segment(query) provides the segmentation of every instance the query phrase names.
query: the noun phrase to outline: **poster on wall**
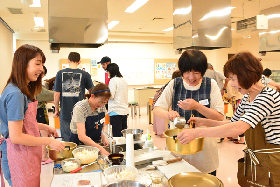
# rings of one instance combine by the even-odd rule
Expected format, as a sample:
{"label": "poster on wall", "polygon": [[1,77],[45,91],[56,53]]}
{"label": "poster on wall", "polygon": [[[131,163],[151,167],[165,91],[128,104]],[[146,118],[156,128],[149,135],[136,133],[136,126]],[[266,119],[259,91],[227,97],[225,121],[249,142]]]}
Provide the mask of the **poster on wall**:
{"label": "poster on wall", "polygon": [[62,69],[64,69],[69,68],[69,64],[62,64]]}
{"label": "poster on wall", "polygon": [[92,76],[96,76],[98,73],[97,74],[98,67],[97,60],[95,59],[91,59],[91,74]]}
{"label": "poster on wall", "polygon": [[166,68],[166,63],[156,63],[155,66],[155,78],[158,79],[166,79],[166,73],[167,75]]}
{"label": "poster on wall", "polygon": [[167,74],[166,77],[168,80],[170,78],[171,80],[173,72],[177,70],[177,63],[166,63]]}
{"label": "poster on wall", "polygon": [[82,63],[78,65],[78,69],[80,69],[89,73],[90,73],[90,64],[88,63]]}

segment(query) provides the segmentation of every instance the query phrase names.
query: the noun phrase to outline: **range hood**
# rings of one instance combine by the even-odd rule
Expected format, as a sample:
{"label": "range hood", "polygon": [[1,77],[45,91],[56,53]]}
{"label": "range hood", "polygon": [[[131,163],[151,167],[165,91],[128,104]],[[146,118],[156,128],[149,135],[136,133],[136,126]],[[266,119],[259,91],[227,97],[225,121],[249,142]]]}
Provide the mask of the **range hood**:
{"label": "range hood", "polygon": [[108,19],[107,4],[107,0],[48,0],[48,11],[49,41],[51,44],[51,50],[58,50],[62,47],[89,48],[96,48],[108,42]]}
{"label": "range hood", "polygon": [[227,48],[231,47],[232,43],[231,28],[231,0],[173,0],[173,48],[177,50],[188,49],[210,50],[215,49],[223,48]]}
{"label": "range hood", "polygon": [[271,52],[279,52],[280,50],[280,16],[279,18],[280,10],[280,5],[270,8],[266,9],[261,11],[260,14],[266,15],[268,18],[268,28],[267,30],[263,30],[259,32],[259,51],[260,53]]}

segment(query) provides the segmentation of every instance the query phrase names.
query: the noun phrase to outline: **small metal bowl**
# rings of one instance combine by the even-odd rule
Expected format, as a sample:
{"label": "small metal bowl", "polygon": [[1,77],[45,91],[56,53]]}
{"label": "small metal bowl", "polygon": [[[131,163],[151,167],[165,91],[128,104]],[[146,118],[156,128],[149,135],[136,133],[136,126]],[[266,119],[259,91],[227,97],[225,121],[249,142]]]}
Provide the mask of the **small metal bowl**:
{"label": "small metal bowl", "polygon": [[108,187],[147,187],[147,186],[138,182],[134,181],[129,181],[125,180],[123,181],[111,183],[105,186]]}
{"label": "small metal bowl", "polygon": [[143,130],[141,129],[125,129],[121,131],[123,135],[123,137],[126,137],[126,134],[133,134],[133,139],[136,140],[140,140],[142,136],[143,132]]}

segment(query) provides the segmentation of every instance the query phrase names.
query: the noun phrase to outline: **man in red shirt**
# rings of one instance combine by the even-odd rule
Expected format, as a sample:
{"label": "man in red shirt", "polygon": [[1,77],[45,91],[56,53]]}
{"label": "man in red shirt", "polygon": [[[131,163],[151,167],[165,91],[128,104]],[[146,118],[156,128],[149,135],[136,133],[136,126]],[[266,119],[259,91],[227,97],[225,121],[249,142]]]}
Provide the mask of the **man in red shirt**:
{"label": "man in red shirt", "polygon": [[[100,62],[96,63],[99,64],[101,64],[102,68],[106,71],[107,67],[107,65],[111,63],[111,59],[107,56],[106,56],[102,58]],[[109,85],[110,78],[108,76],[107,72],[105,72],[105,84],[108,85]]]}

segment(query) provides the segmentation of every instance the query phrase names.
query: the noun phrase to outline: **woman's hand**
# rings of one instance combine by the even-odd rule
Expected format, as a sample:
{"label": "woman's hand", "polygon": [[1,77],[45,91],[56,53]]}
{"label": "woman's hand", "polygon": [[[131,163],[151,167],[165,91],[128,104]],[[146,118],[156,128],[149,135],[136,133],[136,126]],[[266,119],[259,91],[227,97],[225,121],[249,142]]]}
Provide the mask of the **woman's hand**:
{"label": "woman's hand", "polygon": [[109,151],[108,153],[103,147],[100,147],[99,149],[102,156],[105,155],[109,155]]}
{"label": "woman's hand", "polygon": [[48,126],[48,127],[45,131],[47,132],[49,136],[54,137],[59,137],[59,136],[55,128]]}
{"label": "woman's hand", "polygon": [[188,123],[193,122],[194,123],[196,127],[205,126],[207,126],[207,123],[208,119],[204,118],[196,117],[192,117],[186,122]]}
{"label": "woman's hand", "polygon": [[177,105],[184,110],[196,110],[199,103],[196,101],[192,99],[184,99],[186,100],[181,101],[183,100],[178,101],[178,104]]}
{"label": "woman's hand", "polygon": [[196,138],[197,138],[196,130],[194,129],[185,129],[187,130],[183,130],[179,135],[178,133],[177,137],[181,144],[186,144],[195,139]]}
{"label": "woman's hand", "polygon": [[174,120],[176,117],[180,117],[179,113],[176,111],[171,110],[171,111],[168,112],[168,119],[174,121]]}
{"label": "woman's hand", "polygon": [[108,142],[107,138],[103,137],[101,137],[102,142],[105,147],[108,147],[109,145],[109,140]]}
{"label": "woman's hand", "polygon": [[50,138],[51,140],[49,144],[47,145],[51,146],[49,147],[57,151],[63,151],[65,147],[63,143],[62,142],[55,139]]}

